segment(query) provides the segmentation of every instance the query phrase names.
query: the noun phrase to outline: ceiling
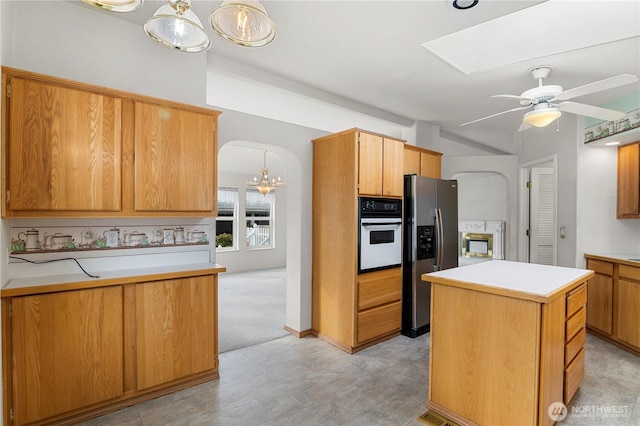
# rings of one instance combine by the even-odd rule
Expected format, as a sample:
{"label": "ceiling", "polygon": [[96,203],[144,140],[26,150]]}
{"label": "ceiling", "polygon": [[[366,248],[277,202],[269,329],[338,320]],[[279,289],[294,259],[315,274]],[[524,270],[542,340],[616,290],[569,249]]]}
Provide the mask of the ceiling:
{"label": "ceiling", "polygon": [[[209,67],[220,67],[239,77],[265,81],[291,91],[305,94],[407,126],[415,120],[439,126],[442,134],[451,139],[484,145],[508,153],[513,143],[513,133],[520,125],[524,111],[513,112],[463,127],[462,123],[520,106],[517,101],[491,98],[495,94],[519,94],[537,85],[527,69],[539,65],[549,65],[554,68],[544,84],[556,84],[568,89],[623,73],[640,75],[640,1],[589,1],[567,0],[533,1],[481,0],[477,7],[464,11],[453,9],[449,0],[409,1],[263,1],[266,10],[277,25],[278,33],[274,43],[260,48],[246,48],[233,45],[216,35],[208,23],[209,15],[222,2],[192,0],[192,9],[203,23],[213,42],[207,54]],[[640,84],[636,83],[574,99],[578,102],[600,105],[622,96],[637,92],[640,100]],[[164,1],[147,0],[137,12],[111,15],[142,25]],[[422,45],[430,41],[438,45],[437,54]],[[456,59],[469,62],[462,72]],[[175,51],[176,58],[190,54]]]}

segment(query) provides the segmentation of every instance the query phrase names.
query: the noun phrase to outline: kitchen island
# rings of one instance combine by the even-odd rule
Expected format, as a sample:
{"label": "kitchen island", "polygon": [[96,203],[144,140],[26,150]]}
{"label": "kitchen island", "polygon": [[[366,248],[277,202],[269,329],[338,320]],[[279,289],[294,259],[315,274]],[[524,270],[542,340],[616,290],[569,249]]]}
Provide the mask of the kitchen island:
{"label": "kitchen island", "polygon": [[584,375],[584,351],[586,312],[586,282],[594,273],[588,270],[496,260],[422,275],[422,279],[432,283],[432,300],[428,408],[434,414],[464,425],[552,425],[558,417],[554,408],[568,403],[575,394]]}

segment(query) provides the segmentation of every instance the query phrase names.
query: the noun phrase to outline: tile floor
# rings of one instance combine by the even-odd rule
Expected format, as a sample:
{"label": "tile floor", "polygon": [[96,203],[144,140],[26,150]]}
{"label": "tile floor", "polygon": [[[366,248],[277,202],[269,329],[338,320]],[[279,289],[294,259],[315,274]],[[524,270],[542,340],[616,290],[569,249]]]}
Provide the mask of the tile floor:
{"label": "tile floor", "polygon": [[[413,339],[400,336],[352,355],[346,353],[314,337],[300,339],[287,335],[220,353],[220,379],[168,395],[85,422],[86,426],[107,425],[296,425],[425,425],[417,419],[425,410],[428,376],[429,334]],[[640,425],[640,359],[593,336],[587,334],[586,351],[586,378],[568,410],[568,417],[558,425]],[[250,297],[242,289],[236,288],[243,296]]]}

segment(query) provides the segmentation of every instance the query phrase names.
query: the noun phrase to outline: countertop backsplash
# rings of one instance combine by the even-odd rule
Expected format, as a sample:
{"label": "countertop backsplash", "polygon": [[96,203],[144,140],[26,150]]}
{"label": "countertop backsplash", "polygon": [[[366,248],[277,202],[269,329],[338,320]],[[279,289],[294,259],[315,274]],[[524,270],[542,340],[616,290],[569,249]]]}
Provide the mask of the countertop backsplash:
{"label": "countertop backsplash", "polygon": [[88,272],[143,268],[151,268],[161,265],[177,265],[201,262],[215,262],[215,247],[208,242],[215,237],[215,219],[205,218],[147,218],[143,219],[127,218],[117,220],[103,219],[53,219],[36,218],[4,220],[3,227],[7,245],[8,268],[3,275],[2,287],[11,279],[64,274],[82,274],[82,267]]}

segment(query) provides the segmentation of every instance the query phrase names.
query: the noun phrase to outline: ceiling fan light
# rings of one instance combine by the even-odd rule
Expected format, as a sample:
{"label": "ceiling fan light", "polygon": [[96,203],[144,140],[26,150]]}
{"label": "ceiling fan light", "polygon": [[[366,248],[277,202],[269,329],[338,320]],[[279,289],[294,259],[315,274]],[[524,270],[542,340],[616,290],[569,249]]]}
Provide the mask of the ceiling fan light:
{"label": "ceiling fan light", "polygon": [[272,42],[275,38],[277,33],[275,24],[268,15],[265,9],[259,1],[255,0],[225,0],[218,9],[214,10],[210,16],[210,23],[213,29],[221,36],[232,43],[247,47],[259,47],[264,46]]}
{"label": "ceiling fan light", "polygon": [[107,10],[114,12],[131,12],[139,9],[143,2],[143,0],[82,0],[82,2],[91,6]]}
{"label": "ceiling fan light", "polygon": [[155,41],[166,47],[187,52],[199,52],[208,49],[211,43],[209,38],[204,30],[200,21],[193,11],[189,10],[190,4],[190,0],[169,0],[168,4],[161,7],[155,12],[153,16],[146,21],[144,28],[147,35]]}
{"label": "ceiling fan light", "polygon": [[543,108],[532,111],[525,114],[523,121],[528,124],[532,126],[539,127],[544,127],[548,125],[560,117],[561,113],[559,109],[551,107],[552,108]]}

